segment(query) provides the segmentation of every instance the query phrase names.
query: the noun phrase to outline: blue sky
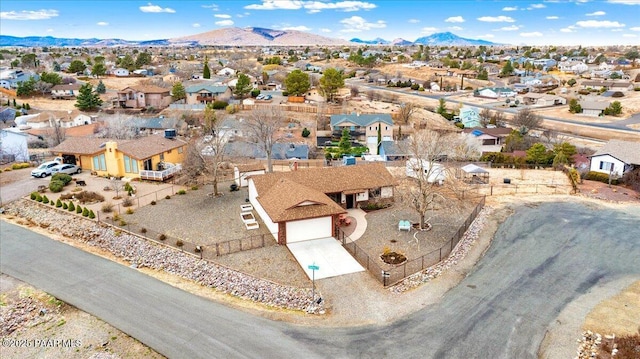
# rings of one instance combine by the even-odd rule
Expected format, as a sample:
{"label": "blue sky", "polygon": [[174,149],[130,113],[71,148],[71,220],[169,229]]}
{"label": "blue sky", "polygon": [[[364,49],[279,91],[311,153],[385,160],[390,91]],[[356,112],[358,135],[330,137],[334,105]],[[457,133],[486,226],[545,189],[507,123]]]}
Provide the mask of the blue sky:
{"label": "blue sky", "polygon": [[3,0],[0,4],[0,34],[16,36],[44,36],[86,38],[119,38],[129,40],[163,39],[196,34],[225,27],[263,27],[275,29],[293,29],[335,38],[350,39],[356,37],[363,39],[383,38],[389,41],[399,37],[410,41],[437,32],[449,31],[459,36],[509,44],[546,45],[640,45],[640,0],[553,0],[519,1],[469,0],[429,1],[307,0],[199,1],[137,1],[121,0],[103,1],[73,0],[43,1]]}

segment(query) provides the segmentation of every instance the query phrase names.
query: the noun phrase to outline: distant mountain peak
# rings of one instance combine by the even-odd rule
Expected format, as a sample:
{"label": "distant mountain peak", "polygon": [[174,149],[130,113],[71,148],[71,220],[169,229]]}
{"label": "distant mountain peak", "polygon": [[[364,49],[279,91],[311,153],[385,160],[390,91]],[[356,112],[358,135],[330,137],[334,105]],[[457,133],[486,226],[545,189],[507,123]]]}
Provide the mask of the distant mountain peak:
{"label": "distant mountain peak", "polygon": [[454,34],[450,32],[443,32],[441,33],[435,33],[431,35],[425,37],[421,37],[415,40],[413,44],[434,45],[447,45],[466,46],[489,45],[495,45],[495,43],[489,41],[477,39],[470,39],[461,37]]}

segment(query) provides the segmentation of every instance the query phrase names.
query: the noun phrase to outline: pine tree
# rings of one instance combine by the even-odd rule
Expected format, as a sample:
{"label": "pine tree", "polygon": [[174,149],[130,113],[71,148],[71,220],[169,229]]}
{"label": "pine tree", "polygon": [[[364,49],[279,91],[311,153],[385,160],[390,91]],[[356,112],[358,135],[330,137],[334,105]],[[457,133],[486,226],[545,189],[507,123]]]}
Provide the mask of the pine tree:
{"label": "pine tree", "polygon": [[184,87],[182,83],[180,82],[176,82],[173,86],[171,91],[173,99],[176,101],[178,100],[185,99],[186,97],[186,92]]}
{"label": "pine tree", "polygon": [[203,78],[208,79],[212,78],[211,77],[210,69],[208,65],[208,57],[205,57],[204,67],[203,72]]}
{"label": "pine tree", "polygon": [[92,86],[88,83],[80,87],[79,92],[77,98],[77,102],[75,105],[79,110],[86,111],[96,110],[102,105],[102,101],[100,98],[98,93],[93,92]]}
{"label": "pine tree", "polygon": [[106,93],[106,88],[103,82],[102,83],[101,79],[96,87],[96,91],[98,94],[102,94]]}

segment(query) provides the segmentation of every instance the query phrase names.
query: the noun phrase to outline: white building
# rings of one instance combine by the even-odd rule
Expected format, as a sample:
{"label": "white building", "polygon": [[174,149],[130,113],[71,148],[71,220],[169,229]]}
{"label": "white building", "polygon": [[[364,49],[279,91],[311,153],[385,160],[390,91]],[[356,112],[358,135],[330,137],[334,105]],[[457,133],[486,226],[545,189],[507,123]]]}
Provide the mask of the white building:
{"label": "white building", "polygon": [[604,147],[591,156],[591,160],[590,171],[592,171],[610,174],[617,177],[621,176],[625,173],[634,169],[640,167],[640,142],[635,142],[616,140],[610,140]]}
{"label": "white building", "polygon": [[14,128],[9,128],[0,130],[0,157],[10,159],[12,159],[17,162],[24,162],[29,161],[29,156],[27,142],[28,135]]}

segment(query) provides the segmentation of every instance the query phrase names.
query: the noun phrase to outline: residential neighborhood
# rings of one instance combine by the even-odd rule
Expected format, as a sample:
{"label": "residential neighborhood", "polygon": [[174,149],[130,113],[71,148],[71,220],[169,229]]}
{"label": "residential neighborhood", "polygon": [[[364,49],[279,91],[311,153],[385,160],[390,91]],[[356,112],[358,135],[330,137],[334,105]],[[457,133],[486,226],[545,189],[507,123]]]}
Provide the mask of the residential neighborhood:
{"label": "residential neighborhood", "polygon": [[[111,352],[117,357],[307,357],[302,341],[310,348],[308,357],[558,357],[584,350],[590,340],[611,343],[623,335],[637,341],[638,302],[637,225],[640,219],[640,61],[638,45],[514,45],[494,43],[467,43],[449,32],[439,36],[454,39],[439,43],[311,37],[310,41],[295,30],[227,27],[208,33],[134,43],[116,39],[60,45],[0,45],[0,208],[2,255],[2,303],[16,309],[18,295],[8,293],[22,281],[50,294],[49,305],[29,298],[29,320],[66,330],[65,308],[86,312],[114,326],[113,335],[86,324],[76,332],[96,330],[95,338],[80,336],[82,356]],[[470,335],[479,351],[435,348],[406,352],[357,344],[352,329],[417,348],[433,341],[416,330],[460,322],[472,328],[486,322],[491,334],[476,342],[477,331]],[[3,310],[2,343],[28,335],[48,335],[15,314],[17,309]],[[486,342],[507,347],[501,340],[512,327],[527,333],[518,336],[518,344],[531,339],[536,348],[496,353]],[[53,268],[46,253],[69,265],[50,269],[71,284],[42,286],[40,267]],[[195,349],[175,349],[156,342],[182,338],[189,331]],[[106,286],[114,292],[81,305],[94,288],[84,276],[109,277],[95,281],[96,294]],[[319,355],[310,327],[321,331],[318,341],[335,342],[337,347]],[[333,2],[300,2],[309,13],[327,11]],[[150,3],[140,7],[145,14],[173,14],[175,10]],[[272,344],[268,345],[236,333],[245,325]],[[283,4],[266,1],[246,7],[248,14]],[[22,258],[32,258],[34,273],[21,274]],[[365,6],[357,2],[339,6],[344,13]],[[202,319],[191,328],[182,324],[194,315]],[[150,313],[149,298],[156,298],[158,313]],[[409,342],[395,325],[408,326]],[[125,312],[107,303],[117,297]],[[226,318],[213,330],[211,317]],[[201,6],[217,13],[222,4]],[[180,324],[171,327],[159,312]],[[453,17],[444,22],[461,24],[466,21]],[[68,242],[74,254],[56,245]],[[502,11],[527,11],[523,5]],[[16,347],[6,357],[21,357]],[[66,357],[62,350],[46,357]],[[585,307],[577,315],[570,305]],[[452,328],[449,340],[461,334]],[[329,333],[344,329],[345,337]],[[242,337],[247,351],[237,346]]]}

